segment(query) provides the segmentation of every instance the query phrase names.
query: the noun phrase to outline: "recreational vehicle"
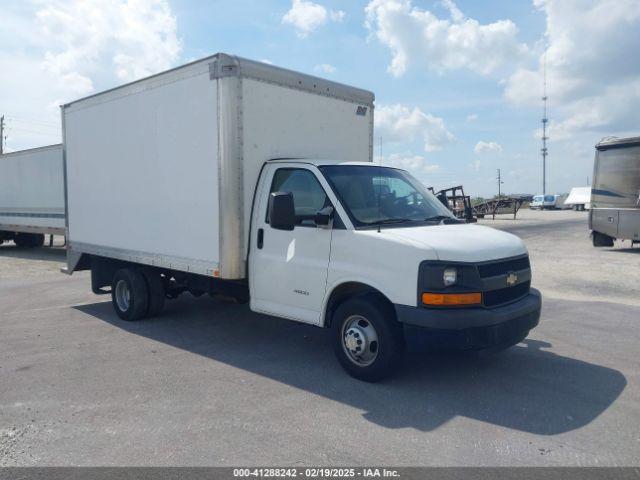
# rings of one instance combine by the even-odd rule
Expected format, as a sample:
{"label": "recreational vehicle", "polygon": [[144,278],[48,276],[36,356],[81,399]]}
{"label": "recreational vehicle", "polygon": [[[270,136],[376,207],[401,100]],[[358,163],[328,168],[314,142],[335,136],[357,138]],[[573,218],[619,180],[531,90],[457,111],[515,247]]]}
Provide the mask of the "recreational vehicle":
{"label": "recreational vehicle", "polygon": [[589,226],[592,231],[593,245],[597,247],[612,246],[615,239],[630,240],[634,243],[640,243],[640,136],[625,138],[607,137],[595,146],[596,152],[594,166],[594,178],[591,196],[591,207],[589,219]]}

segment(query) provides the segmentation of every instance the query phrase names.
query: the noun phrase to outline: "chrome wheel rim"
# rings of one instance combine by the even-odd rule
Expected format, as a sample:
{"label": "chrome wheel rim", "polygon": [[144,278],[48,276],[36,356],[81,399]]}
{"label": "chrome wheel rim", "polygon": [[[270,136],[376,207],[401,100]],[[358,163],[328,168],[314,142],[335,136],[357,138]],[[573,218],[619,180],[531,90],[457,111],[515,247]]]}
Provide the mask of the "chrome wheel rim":
{"label": "chrome wheel rim", "polygon": [[372,323],[362,316],[358,315],[352,315],[345,320],[342,331],[342,346],[345,353],[351,362],[362,367],[370,365],[376,360],[379,349],[379,342],[377,333]]}
{"label": "chrome wheel rim", "polygon": [[130,305],[131,297],[130,290],[126,281],[124,280],[119,280],[116,285],[115,294],[116,302],[119,309],[124,312],[128,310]]}

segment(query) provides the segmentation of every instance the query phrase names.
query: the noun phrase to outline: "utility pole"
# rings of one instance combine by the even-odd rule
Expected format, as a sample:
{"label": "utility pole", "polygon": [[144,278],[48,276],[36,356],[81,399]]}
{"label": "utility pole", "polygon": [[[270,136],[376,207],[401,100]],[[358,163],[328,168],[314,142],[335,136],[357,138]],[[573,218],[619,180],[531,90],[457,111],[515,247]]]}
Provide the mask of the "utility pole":
{"label": "utility pole", "polygon": [[498,198],[502,197],[501,196],[501,184],[505,183],[501,181],[501,169],[497,169],[497,173],[498,191]]}
{"label": "utility pole", "polygon": [[543,103],[542,134],[542,146],[541,150],[542,158],[542,192],[544,196],[546,193],[546,159],[548,152],[546,142],[549,138],[546,134],[546,130],[548,121],[547,114],[547,100],[548,98],[546,94],[546,52],[545,54],[543,70],[543,94],[542,99]]}
{"label": "utility pole", "polygon": [[2,155],[4,151],[4,116],[3,114],[0,118],[0,155]]}

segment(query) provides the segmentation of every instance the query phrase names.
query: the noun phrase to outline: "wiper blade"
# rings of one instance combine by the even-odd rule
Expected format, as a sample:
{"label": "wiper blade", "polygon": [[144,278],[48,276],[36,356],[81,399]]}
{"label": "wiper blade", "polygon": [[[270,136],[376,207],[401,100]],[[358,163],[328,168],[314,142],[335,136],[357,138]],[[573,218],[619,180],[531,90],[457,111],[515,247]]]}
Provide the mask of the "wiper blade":
{"label": "wiper blade", "polygon": [[449,223],[463,223],[459,218],[453,217],[445,215],[436,215],[434,216],[425,218],[424,221],[442,221],[444,222],[449,221]]}
{"label": "wiper blade", "polygon": [[406,218],[386,218],[388,219],[378,220],[380,221],[367,222],[368,225],[377,225],[392,224],[401,223],[414,222],[414,220]]}

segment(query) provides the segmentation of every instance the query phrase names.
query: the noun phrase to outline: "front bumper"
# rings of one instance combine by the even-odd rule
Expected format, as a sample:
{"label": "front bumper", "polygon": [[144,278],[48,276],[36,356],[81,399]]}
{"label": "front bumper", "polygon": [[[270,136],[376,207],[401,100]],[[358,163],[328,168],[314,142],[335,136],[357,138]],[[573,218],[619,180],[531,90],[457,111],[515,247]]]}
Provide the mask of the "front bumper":
{"label": "front bumper", "polygon": [[532,287],[528,295],[512,303],[502,306],[491,308],[475,307],[477,308],[434,309],[399,305],[395,305],[397,318],[405,327],[405,336],[411,348],[428,348],[470,350],[476,350],[507,347],[519,342],[538,324],[541,310],[541,293]]}

